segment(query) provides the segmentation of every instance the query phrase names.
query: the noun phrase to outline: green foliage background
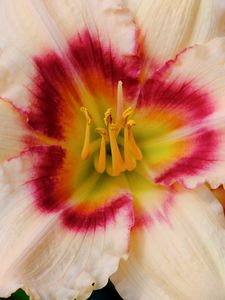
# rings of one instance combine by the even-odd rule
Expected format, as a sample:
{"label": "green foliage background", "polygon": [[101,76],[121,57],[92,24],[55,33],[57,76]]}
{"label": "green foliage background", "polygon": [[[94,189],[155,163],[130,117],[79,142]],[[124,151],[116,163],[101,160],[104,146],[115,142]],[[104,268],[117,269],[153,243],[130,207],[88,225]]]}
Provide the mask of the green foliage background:
{"label": "green foliage background", "polygon": [[[104,288],[100,290],[96,291],[94,291],[90,298],[87,300],[122,300],[122,299],[116,291],[114,287],[110,281],[107,286]],[[7,298],[7,300],[29,300],[29,297],[21,290],[16,291],[11,297]],[[4,298],[0,298],[0,299],[4,299],[5,300]]]}

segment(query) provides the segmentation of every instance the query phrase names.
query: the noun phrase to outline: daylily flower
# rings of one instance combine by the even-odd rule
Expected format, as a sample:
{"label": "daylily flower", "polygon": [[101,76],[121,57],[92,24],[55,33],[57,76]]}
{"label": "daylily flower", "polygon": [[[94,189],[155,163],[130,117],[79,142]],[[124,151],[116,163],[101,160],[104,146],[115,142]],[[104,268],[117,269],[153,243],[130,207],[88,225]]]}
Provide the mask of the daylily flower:
{"label": "daylily flower", "polygon": [[[0,37],[0,140],[0,188],[0,239],[1,245],[0,296],[6,297],[19,288],[23,288],[32,299],[86,299],[94,289],[103,287],[110,277],[122,297],[129,300],[167,299],[222,300],[225,296],[225,223],[222,207],[210,189],[225,183],[225,139],[224,132],[225,110],[225,38],[217,38],[205,44],[181,50],[192,42],[203,42],[215,35],[219,35],[224,11],[218,2],[216,7],[210,6],[211,1],[180,1],[179,6],[173,5],[174,1],[143,1],[139,3],[119,0],[11,1],[0,1],[1,32]],[[196,27],[190,25],[195,19]]]}

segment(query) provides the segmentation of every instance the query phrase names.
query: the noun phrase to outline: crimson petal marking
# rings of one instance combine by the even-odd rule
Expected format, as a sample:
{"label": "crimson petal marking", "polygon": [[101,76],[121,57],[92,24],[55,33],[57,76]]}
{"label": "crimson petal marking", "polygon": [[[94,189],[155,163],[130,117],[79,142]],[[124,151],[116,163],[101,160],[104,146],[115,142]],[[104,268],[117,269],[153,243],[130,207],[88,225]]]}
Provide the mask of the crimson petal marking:
{"label": "crimson petal marking", "polygon": [[217,160],[217,151],[219,146],[220,148],[219,136],[217,131],[209,130],[206,129],[202,132],[198,133],[194,138],[188,140],[192,144],[194,144],[192,153],[183,158],[177,160],[177,162],[171,167],[166,170],[159,176],[155,178],[155,183],[162,183],[166,185],[170,185],[172,183],[177,179],[183,184],[185,185],[185,181],[180,178],[187,176],[194,176],[199,174],[203,171],[209,170]]}
{"label": "crimson petal marking", "polygon": [[184,114],[189,121],[194,122],[200,121],[205,118],[211,114],[215,111],[215,106],[209,94],[205,89],[200,89],[197,87],[195,87],[195,81],[189,81],[181,83],[176,81],[168,82],[163,78],[164,74],[177,62],[175,61],[170,61],[157,72],[149,79],[145,83],[138,101],[138,107],[141,108],[145,107],[147,109],[153,108],[159,106],[163,110],[164,108],[175,109],[180,113]]}
{"label": "crimson petal marking", "polygon": [[[159,114],[158,118],[162,124],[166,120],[160,120],[160,114],[164,111],[168,114],[167,127],[175,124],[174,118],[181,115],[182,125],[174,126],[174,130],[185,130],[190,127],[189,131],[180,138],[176,131],[170,131],[174,136],[174,143],[176,148],[176,140],[186,141],[186,151],[183,157],[177,159],[171,167],[170,157],[168,157],[168,165],[161,164],[160,175],[155,175],[155,182],[169,185],[178,179],[181,183],[185,184],[181,178],[185,176],[194,176],[211,167],[217,159],[217,151],[220,144],[219,132],[207,126],[201,126],[201,123],[215,111],[215,106],[211,100],[207,92],[201,90],[194,87],[194,82],[185,82],[180,85],[176,82],[169,83],[162,80],[161,76],[171,67],[172,62],[168,63],[150,79],[145,83],[138,105],[139,110],[145,108],[146,111],[154,110],[156,107]],[[166,147],[162,142],[159,147]],[[162,140],[167,136],[161,136]],[[149,120],[149,125],[151,124],[151,120]],[[200,129],[194,129],[194,126]]]}
{"label": "crimson petal marking", "polygon": [[70,0],[62,2],[51,1],[38,1],[34,3],[24,0],[19,3],[9,0],[0,3],[0,17],[4,26],[1,26],[0,35],[0,45],[1,51],[0,60],[1,70],[0,95],[5,98],[10,99],[19,107],[26,109],[30,103],[29,90],[32,85],[32,80],[35,75],[35,67],[32,63],[32,57],[40,56],[54,50],[65,58],[67,51],[67,42],[82,32],[89,30],[92,36],[97,34],[105,47],[112,47],[121,59],[135,55],[137,47],[137,38],[136,25],[131,14],[124,4],[122,0],[112,1],[105,0],[101,1],[92,0],[88,1],[76,0]]}
{"label": "crimson petal marking", "polygon": [[31,88],[31,105],[28,111],[29,124],[34,129],[50,137],[56,138],[60,140],[65,138],[66,125],[66,121],[68,118],[75,118],[75,111],[76,102],[79,102],[79,98],[76,90],[73,84],[73,79],[66,61],[56,53],[52,51],[40,57],[35,57],[34,60],[36,68],[36,74],[33,85]]}
{"label": "crimson petal marking", "polygon": [[[223,184],[225,179],[223,170],[225,141],[223,124],[225,117],[223,95],[222,91],[224,87],[224,39],[216,39],[203,46],[196,46],[182,51],[175,59],[168,62],[149,79],[144,85],[138,105],[140,111],[144,109],[146,116],[151,111],[154,118],[154,109],[158,114],[156,117],[158,126],[162,125],[167,129],[162,129],[156,143],[161,143],[155,146],[154,151],[158,150],[163,151],[167,150],[167,157],[158,162],[157,166],[151,165],[150,156],[151,152],[147,158],[152,176],[157,183],[168,185],[178,181],[187,187],[192,188],[201,183],[207,182],[214,185]],[[152,130],[151,117],[147,122]],[[153,145],[155,141],[151,141],[151,136],[149,136],[149,144]],[[160,118],[161,113],[167,116],[165,119]]]}
{"label": "crimson petal marking", "polygon": [[[115,197],[116,198],[106,202],[110,202],[103,207],[97,208],[92,212],[89,213],[82,209],[77,208],[76,206],[71,208],[66,209],[62,214],[63,223],[66,227],[76,231],[92,231],[96,229],[96,227],[100,227],[106,229],[108,223],[115,223],[115,217],[120,210],[127,207],[131,206],[131,198],[129,194]],[[130,220],[132,220],[134,215],[130,211]]]}
{"label": "crimson petal marking", "polygon": [[[114,224],[116,216],[120,211],[132,206],[130,194],[121,190],[119,186],[114,188],[112,192],[107,192],[107,187],[100,187],[100,191],[104,193],[98,196],[98,192],[94,190],[97,200],[94,200],[94,197],[86,198],[84,202],[80,202],[79,195],[76,194],[78,187],[70,184],[70,180],[74,171],[71,165],[71,170],[66,169],[66,154],[64,149],[56,145],[52,145],[50,146],[39,146],[33,147],[21,154],[30,157],[31,163],[30,178],[26,183],[27,188],[30,189],[33,199],[35,207],[43,214],[53,214],[59,212],[62,225],[69,230],[82,232],[87,231],[94,231],[96,227],[102,227],[103,229],[109,224]],[[132,226],[133,218],[131,209],[129,209],[130,218]]]}
{"label": "crimson petal marking", "polygon": [[64,150],[59,146],[54,145],[50,146],[40,146],[32,147],[23,154],[31,157],[32,167],[29,181],[26,182],[27,186],[31,189],[34,199],[35,205],[38,209],[44,213],[52,213],[61,210],[65,207],[65,203],[71,192],[66,182],[62,182],[62,178],[64,171],[65,150]]}
{"label": "crimson petal marking", "polygon": [[[67,121],[68,118],[72,120],[76,119],[78,111],[78,106],[82,106],[81,82],[93,97],[94,101],[99,102],[99,92],[108,107],[112,101],[116,104],[116,93],[117,85],[119,80],[123,80],[123,88],[125,96],[128,96],[130,101],[135,101],[139,91],[139,86],[138,79],[140,68],[140,62],[137,56],[133,56],[121,57],[117,54],[115,49],[108,49],[101,44],[97,37],[91,36],[89,32],[85,31],[76,35],[77,36],[68,42],[69,53],[64,53],[65,57],[61,57],[53,51],[48,52],[41,56],[34,57],[34,62],[36,69],[36,74],[33,80],[33,84],[30,89],[31,93],[31,104],[27,113],[31,127],[40,132],[50,137],[56,138],[60,140],[65,139],[66,130],[69,125]],[[71,67],[69,60],[70,60],[74,68]]]}
{"label": "crimson petal marking", "polygon": [[[129,97],[130,101],[136,99],[139,89],[139,78],[141,63],[139,57],[134,55],[123,57],[119,56],[114,48],[107,48],[101,43],[99,37],[91,35],[89,31],[85,31],[80,33],[73,39],[69,43],[70,56],[74,67],[86,85],[94,95],[98,92],[104,92],[104,84],[108,85],[107,89],[109,94],[108,97],[113,96],[115,102],[117,86],[119,79],[123,82],[124,95]],[[102,87],[103,91],[99,91]],[[99,84],[99,79],[102,85]]]}

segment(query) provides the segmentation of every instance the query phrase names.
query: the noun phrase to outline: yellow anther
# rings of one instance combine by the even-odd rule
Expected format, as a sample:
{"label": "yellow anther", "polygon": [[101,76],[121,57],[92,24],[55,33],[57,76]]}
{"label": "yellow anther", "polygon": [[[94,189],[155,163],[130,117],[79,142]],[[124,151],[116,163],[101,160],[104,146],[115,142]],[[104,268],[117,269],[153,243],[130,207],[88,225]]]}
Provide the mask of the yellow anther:
{"label": "yellow anther", "polygon": [[112,122],[112,110],[110,107],[105,113],[104,118],[104,122],[107,128]]}
{"label": "yellow anther", "polygon": [[134,111],[134,108],[130,107],[128,107],[123,113],[122,115],[124,120],[126,121],[128,117],[132,115]]}
{"label": "yellow anther", "polygon": [[131,120],[127,121],[127,124],[129,128],[131,128],[136,125],[136,122],[134,120]]}
{"label": "yellow anther", "polygon": [[89,156],[90,152],[90,129],[92,121],[92,118],[87,109],[88,108],[83,107],[82,106],[80,110],[84,113],[86,120],[86,126],[85,133],[84,142],[82,150],[81,155],[82,160],[87,160]]}
{"label": "yellow anther", "polygon": [[86,107],[82,107],[80,108],[81,112],[83,112],[87,121],[88,125],[91,125],[92,121],[92,118],[87,108]]}
{"label": "yellow anther", "polygon": [[110,124],[109,129],[109,138],[111,150],[112,164],[111,174],[110,175],[114,176],[118,176],[123,170],[124,172],[124,163],[118,146],[116,138],[117,138],[117,133],[118,127],[114,124]]}
{"label": "yellow anther", "polygon": [[127,121],[127,120],[129,117],[130,116],[133,114],[134,110],[132,107],[128,107],[122,114],[122,117],[117,121],[117,125],[118,129],[117,134],[118,135],[121,129],[122,128],[126,125]]}
{"label": "yellow anther", "polygon": [[130,149],[136,159],[137,160],[141,160],[143,157],[142,153],[138,146],[137,145],[134,137],[132,131],[132,127],[136,125],[135,121],[133,120],[129,120],[127,123],[126,127],[127,127],[129,139],[129,143]]}
{"label": "yellow anther", "polygon": [[101,142],[99,156],[98,161],[95,166],[97,172],[99,173],[103,173],[105,171],[106,165],[106,142],[108,138],[107,130],[104,128],[96,128],[95,131],[101,135]]}

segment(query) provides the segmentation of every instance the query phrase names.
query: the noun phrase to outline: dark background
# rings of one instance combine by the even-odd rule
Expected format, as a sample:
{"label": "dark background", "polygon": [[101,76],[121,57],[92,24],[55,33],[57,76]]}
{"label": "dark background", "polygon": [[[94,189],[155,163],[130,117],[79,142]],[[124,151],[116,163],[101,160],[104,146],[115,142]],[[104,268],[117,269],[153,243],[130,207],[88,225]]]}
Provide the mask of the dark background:
{"label": "dark background", "polygon": [[[107,286],[104,288],[100,290],[96,291],[94,291],[90,298],[87,300],[122,300],[122,299],[117,292],[113,286],[111,282],[109,282]],[[11,297],[7,298],[9,300],[29,300],[29,297],[21,290],[16,291]],[[0,298],[1,299],[6,299],[4,298]]]}

